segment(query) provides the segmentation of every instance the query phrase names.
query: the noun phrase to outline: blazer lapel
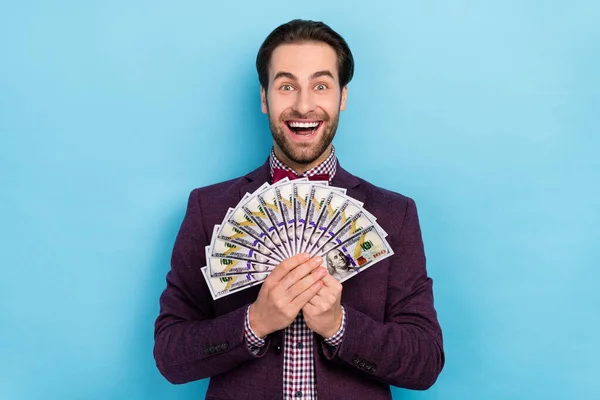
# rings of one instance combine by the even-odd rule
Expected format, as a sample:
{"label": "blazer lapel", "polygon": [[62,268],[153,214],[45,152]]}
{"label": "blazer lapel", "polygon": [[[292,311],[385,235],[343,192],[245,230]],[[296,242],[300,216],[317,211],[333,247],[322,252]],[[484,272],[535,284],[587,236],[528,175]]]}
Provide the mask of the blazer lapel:
{"label": "blazer lapel", "polygon": [[351,174],[340,166],[339,161],[338,161],[336,173],[330,185],[339,187],[348,189],[346,193],[350,198],[351,197],[363,203],[364,203],[365,199],[365,193],[361,187],[361,181],[355,176]]}
{"label": "blazer lapel", "polygon": [[258,189],[260,186],[266,182],[270,182],[270,172],[269,159],[261,166],[245,175],[246,182],[241,185],[239,191],[240,199],[247,193],[251,193]]}

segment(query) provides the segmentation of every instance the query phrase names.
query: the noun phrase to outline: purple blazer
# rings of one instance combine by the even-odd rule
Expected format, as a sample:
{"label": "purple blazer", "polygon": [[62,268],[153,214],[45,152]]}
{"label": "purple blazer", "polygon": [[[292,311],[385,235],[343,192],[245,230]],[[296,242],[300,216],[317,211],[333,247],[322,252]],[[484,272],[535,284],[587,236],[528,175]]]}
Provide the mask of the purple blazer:
{"label": "purple blazer", "polygon": [[[378,222],[388,234],[387,240],[396,253],[343,283],[342,300],[347,317],[345,334],[341,345],[334,349],[328,346],[318,334],[313,336],[317,393],[319,400],[358,399],[391,399],[390,385],[412,389],[426,390],[435,382],[444,364],[441,330],[437,320],[432,291],[432,280],[427,276],[422,238],[414,200],[375,186],[350,174],[339,166],[331,185],[346,188],[348,195],[364,203],[364,207],[378,218]],[[156,321],[154,355],[158,369],[170,382],[178,384],[211,377],[206,398],[239,400],[246,399],[274,400],[283,398],[283,334],[280,330],[268,336],[266,346],[255,356],[249,351],[244,340],[244,319],[247,306],[255,300],[261,285],[213,301],[200,270],[205,264],[204,248],[210,241],[213,226],[222,222],[228,208],[235,206],[246,192],[252,192],[269,179],[269,164],[265,164],[243,177],[191,191],[185,216],[173,249],[171,270],[167,275],[167,286],[160,298],[160,313]]]}

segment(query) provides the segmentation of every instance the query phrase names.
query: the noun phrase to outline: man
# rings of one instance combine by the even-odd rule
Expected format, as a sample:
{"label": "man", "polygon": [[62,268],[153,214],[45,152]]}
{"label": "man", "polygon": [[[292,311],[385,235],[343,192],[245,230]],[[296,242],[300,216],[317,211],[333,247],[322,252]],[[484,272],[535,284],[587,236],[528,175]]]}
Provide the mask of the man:
{"label": "man", "polygon": [[[390,399],[390,385],[414,389],[426,389],[434,383],[444,364],[441,332],[433,305],[432,282],[427,276],[422,240],[414,200],[374,186],[342,169],[336,158],[332,142],[337,129],[339,113],[346,108],[347,86],[353,75],[353,57],[344,39],[322,22],[295,20],[278,27],[266,39],[258,52],[257,67],[261,88],[262,111],[268,115],[274,145],[267,163],[243,177],[192,191],[186,214],[174,246],[171,270],[167,276],[167,287],[161,297],[161,311],[156,323],[154,353],[158,368],[171,383],[182,383],[210,377],[207,399]],[[348,195],[364,203],[364,207],[377,217],[395,254],[341,284],[321,266],[321,258],[309,259],[307,254],[299,254],[285,260],[273,270],[263,284],[214,301],[199,269],[206,264],[204,247],[209,243],[213,225],[220,223],[228,208],[236,205],[246,192],[252,192],[265,182],[271,182],[291,174],[302,176],[327,175],[331,185],[346,188]]]}

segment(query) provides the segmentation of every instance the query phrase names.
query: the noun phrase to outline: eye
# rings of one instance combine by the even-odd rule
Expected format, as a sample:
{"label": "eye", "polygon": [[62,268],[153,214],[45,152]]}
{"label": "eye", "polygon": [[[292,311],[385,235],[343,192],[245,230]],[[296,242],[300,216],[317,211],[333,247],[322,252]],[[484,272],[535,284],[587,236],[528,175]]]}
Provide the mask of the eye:
{"label": "eye", "polygon": [[294,90],[293,86],[292,86],[288,84],[285,84],[280,87],[280,90],[285,91],[290,91]]}
{"label": "eye", "polygon": [[319,91],[324,90],[328,89],[326,88],[328,87],[324,84],[317,84],[315,87],[315,89]]}

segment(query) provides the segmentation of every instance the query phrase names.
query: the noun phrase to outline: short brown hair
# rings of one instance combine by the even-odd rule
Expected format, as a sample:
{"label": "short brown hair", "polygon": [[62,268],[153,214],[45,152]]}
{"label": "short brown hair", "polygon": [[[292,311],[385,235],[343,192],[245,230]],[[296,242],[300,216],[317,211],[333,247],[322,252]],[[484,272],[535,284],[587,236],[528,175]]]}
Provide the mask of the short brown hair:
{"label": "short brown hair", "polygon": [[340,35],[323,22],[297,19],[281,25],[271,32],[262,44],[258,52],[256,60],[256,67],[260,84],[266,89],[268,86],[268,69],[273,51],[280,45],[285,44],[291,44],[307,42],[322,42],[327,44],[333,48],[337,55],[338,63],[338,72],[340,88],[344,87],[351,81],[354,71],[354,60],[352,54],[348,45],[341,35]]}

